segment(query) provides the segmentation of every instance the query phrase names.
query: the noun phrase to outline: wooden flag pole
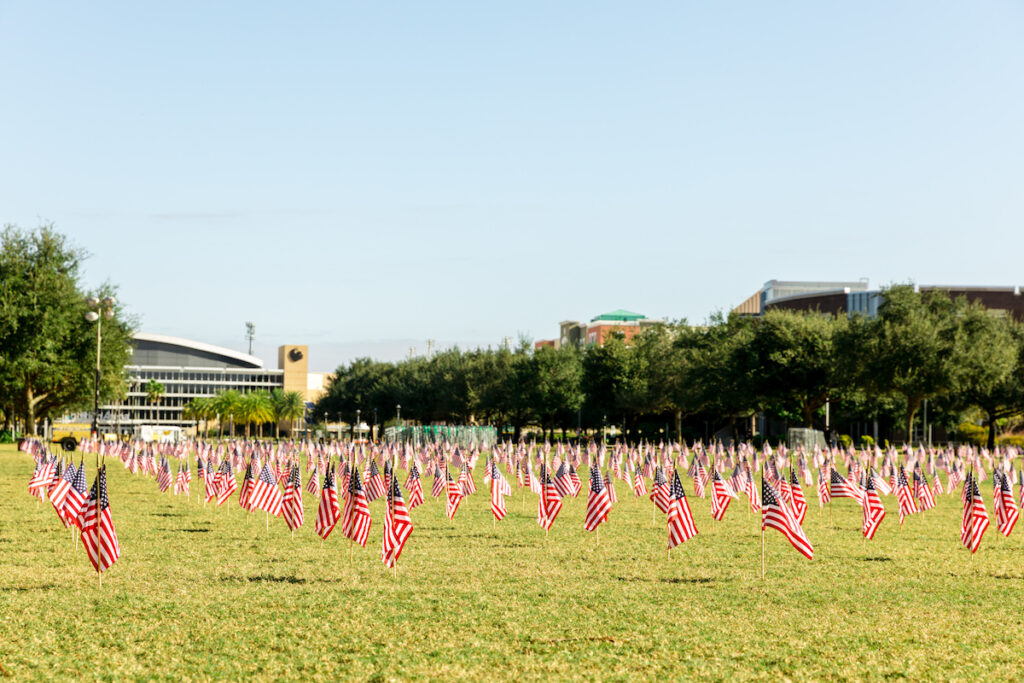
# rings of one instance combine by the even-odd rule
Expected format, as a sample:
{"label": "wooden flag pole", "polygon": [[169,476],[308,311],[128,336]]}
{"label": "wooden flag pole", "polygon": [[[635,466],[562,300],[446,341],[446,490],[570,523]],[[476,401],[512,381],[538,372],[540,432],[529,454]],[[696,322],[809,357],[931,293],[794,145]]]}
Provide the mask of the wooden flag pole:
{"label": "wooden flag pole", "polygon": [[[761,580],[763,581],[765,577],[766,556],[765,545],[765,532],[764,525],[762,522],[761,529]],[[763,484],[765,473],[764,463],[762,463],[762,487]],[[764,505],[764,501],[762,499],[762,506]]]}

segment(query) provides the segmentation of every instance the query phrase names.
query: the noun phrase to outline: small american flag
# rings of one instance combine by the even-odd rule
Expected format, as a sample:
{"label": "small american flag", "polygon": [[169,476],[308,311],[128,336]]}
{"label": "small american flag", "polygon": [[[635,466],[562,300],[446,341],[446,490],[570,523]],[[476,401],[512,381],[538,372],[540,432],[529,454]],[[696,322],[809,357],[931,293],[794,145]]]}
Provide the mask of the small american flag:
{"label": "small american flag", "polygon": [[783,534],[796,550],[809,559],[813,559],[813,547],[790,510],[777,494],[773,487],[768,484],[767,480],[762,480],[762,530],[773,528]]}
{"label": "small american flag", "polygon": [[106,570],[116,562],[120,555],[119,543],[111,514],[107,488],[105,466],[100,468],[88,499],[79,514],[79,526],[81,530],[81,540],[91,562],[98,573]]}
{"label": "small american flag", "polygon": [[595,531],[602,522],[606,521],[612,505],[607,488],[604,484],[600,471],[595,463],[590,470],[590,485],[585,516],[584,527],[587,531]]}
{"label": "small american flag", "polygon": [[677,470],[674,470],[672,482],[670,488],[670,505],[667,519],[668,531],[668,548],[672,549],[678,545],[689,540],[698,534]]}

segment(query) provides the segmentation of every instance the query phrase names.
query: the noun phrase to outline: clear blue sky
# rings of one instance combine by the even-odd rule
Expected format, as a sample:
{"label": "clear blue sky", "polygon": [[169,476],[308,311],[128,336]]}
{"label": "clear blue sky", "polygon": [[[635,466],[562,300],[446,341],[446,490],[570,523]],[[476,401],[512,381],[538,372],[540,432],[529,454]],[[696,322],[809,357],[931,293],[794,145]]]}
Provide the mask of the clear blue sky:
{"label": "clear blue sky", "polygon": [[273,366],[277,343],[309,343],[313,368],[327,370],[358,353],[393,359],[429,339],[468,346],[498,344],[504,336],[553,337],[562,319],[585,319],[614,308],[695,321],[739,303],[768,279],[839,279],[1024,285],[1024,6],[1017,2],[675,2],[259,3],[0,2],[0,221],[28,228],[49,220],[88,251],[87,282],[114,281],[144,329],[243,349],[244,321],[256,321],[259,353]]}

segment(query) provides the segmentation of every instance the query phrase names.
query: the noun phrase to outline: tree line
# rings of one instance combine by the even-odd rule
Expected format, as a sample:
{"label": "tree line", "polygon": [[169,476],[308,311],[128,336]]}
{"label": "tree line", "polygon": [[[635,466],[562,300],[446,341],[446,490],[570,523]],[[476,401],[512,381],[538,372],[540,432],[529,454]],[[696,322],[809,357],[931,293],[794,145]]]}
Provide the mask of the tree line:
{"label": "tree line", "polygon": [[1013,428],[1024,409],[1024,329],[1018,321],[938,291],[917,291],[907,284],[885,288],[876,317],[835,315],[774,309],[761,316],[715,315],[704,325],[690,325],[684,321],[648,327],[628,341],[615,335],[602,346],[533,348],[525,339],[513,347],[466,350],[455,348],[398,362],[383,362],[362,358],[338,368],[314,411],[314,418],[354,420],[357,409],[366,417],[376,412],[389,422],[399,415],[412,421],[496,425],[517,440],[526,427],[536,426],[549,438],[557,431],[596,430],[610,424],[623,426],[627,439],[672,437],[701,438],[726,427],[738,438],[749,436],[751,420],[758,414],[781,426],[823,427],[827,403],[833,427],[882,422],[882,435],[907,440],[926,404],[931,422],[950,432],[981,422],[987,429],[986,441],[992,446],[1000,429]]}
{"label": "tree line", "polygon": [[235,437],[235,427],[244,425],[246,439],[251,436],[250,428],[255,425],[261,438],[265,424],[274,424],[275,438],[280,437],[280,424],[288,421],[290,431],[294,431],[295,422],[304,417],[306,406],[301,393],[293,391],[287,392],[282,389],[274,389],[270,391],[257,391],[242,393],[235,390],[224,390],[213,395],[193,399],[183,407],[182,419],[195,420],[202,426],[204,436],[208,437],[210,422],[217,421],[219,436],[223,437],[226,426],[231,437]]}

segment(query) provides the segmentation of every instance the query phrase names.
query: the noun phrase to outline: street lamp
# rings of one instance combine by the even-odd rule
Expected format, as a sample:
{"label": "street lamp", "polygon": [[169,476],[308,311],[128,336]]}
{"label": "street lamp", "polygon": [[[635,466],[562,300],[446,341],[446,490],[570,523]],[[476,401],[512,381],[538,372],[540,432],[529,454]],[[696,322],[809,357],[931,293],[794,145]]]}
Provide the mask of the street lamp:
{"label": "street lamp", "polygon": [[112,319],[114,315],[113,307],[115,303],[114,297],[106,296],[101,300],[91,295],[85,302],[88,309],[85,315],[85,320],[90,323],[97,322],[97,342],[96,363],[94,381],[94,411],[92,427],[93,433],[98,437],[98,407],[99,385],[101,377],[101,354],[102,332],[102,322],[104,318],[108,320]]}
{"label": "street lamp", "polygon": [[360,417],[361,413],[361,409],[357,409],[357,417],[356,422],[353,428],[353,442],[357,437],[357,433],[361,423]]}

